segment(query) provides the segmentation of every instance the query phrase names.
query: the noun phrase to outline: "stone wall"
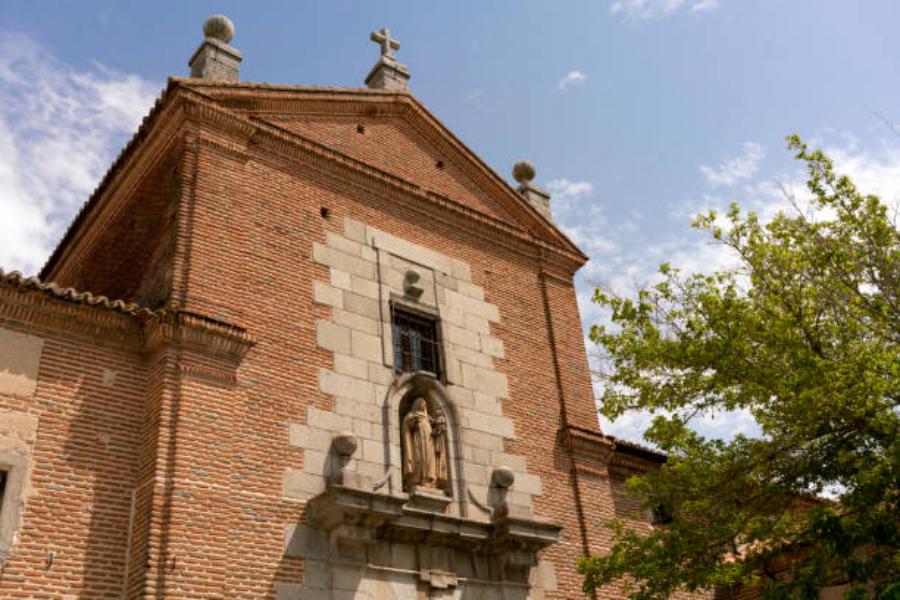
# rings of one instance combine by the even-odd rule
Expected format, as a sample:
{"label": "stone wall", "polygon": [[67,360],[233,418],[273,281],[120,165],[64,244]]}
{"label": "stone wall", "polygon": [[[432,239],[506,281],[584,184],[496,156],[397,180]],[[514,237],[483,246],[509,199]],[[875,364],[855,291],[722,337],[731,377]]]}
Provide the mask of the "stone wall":
{"label": "stone wall", "polygon": [[317,345],[333,353],[334,370],[319,370],[319,391],[334,397],[334,412],[311,408],[307,414],[307,423],[290,424],[290,443],[304,449],[303,468],[286,470],[284,495],[305,500],[325,490],[326,458],[333,434],[352,430],[361,440],[361,451],[351,468],[377,482],[387,477],[387,491],[401,494],[398,397],[395,392],[390,302],[404,299],[403,277],[410,268],[421,274],[422,297],[410,304],[433,310],[440,325],[447,390],[455,416],[459,445],[450,444],[462,457],[451,456],[454,499],[450,513],[488,520],[488,492],[492,467],[507,466],[517,475],[509,501],[514,513],[530,517],[533,496],[541,494],[540,479],[527,472],[525,456],[506,453],[504,440],[517,437],[512,421],[503,415],[503,402],[509,398],[507,376],[494,368],[493,358],[504,358],[503,342],[491,334],[490,325],[502,320],[496,305],[485,302],[483,289],[471,282],[470,265],[348,218],[343,224],[343,235],[328,233],[325,244],[313,244],[313,260],[328,267],[328,281],[313,281],[314,301],[332,308],[331,319],[320,319],[316,325]]}

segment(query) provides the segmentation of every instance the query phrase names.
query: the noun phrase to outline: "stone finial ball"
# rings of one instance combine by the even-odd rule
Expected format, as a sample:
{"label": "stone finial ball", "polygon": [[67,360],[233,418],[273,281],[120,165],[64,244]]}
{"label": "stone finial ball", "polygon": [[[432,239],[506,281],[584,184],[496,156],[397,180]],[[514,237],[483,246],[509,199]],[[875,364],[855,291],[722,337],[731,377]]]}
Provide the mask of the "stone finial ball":
{"label": "stone finial ball", "polygon": [[534,164],[527,160],[520,160],[514,164],[512,172],[513,178],[520,183],[530,182],[535,176],[536,172]]}
{"label": "stone finial ball", "polygon": [[358,447],[358,438],[351,432],[345,431],[339,433],[334,437],[332,442],[336,453],[340,456],[345,457],[350,457],[355,453]]}
{"label": "stone finial ball", "polygon": [[223,15],[213,15],[206,20],[203,26],[203,32],[206,37],[217,39],[225,43],[229,43],[234,34],[234,24],[229,18]]}
{"label": "stone finial ball", "polygon": [[515,480],[515,474],[509,467],[503,466],[499,466],[494,469],[492,473],[492,480],[495,485],[500,488],[506,489],[512,486]]}

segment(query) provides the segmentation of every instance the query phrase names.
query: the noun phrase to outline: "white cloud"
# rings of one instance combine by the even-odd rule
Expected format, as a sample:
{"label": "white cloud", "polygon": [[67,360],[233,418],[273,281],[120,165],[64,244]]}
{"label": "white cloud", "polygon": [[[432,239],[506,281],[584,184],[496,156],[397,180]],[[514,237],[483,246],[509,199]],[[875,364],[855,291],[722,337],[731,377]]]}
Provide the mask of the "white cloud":
{"label": "white cloud", "polygon": [[712,11],[720,7],[719,0],[613,0],[610,5],[610,12],[615,15],[621,15],[628,19],[636,20],[659,19],[667,17],[681,10],[686,10],[691,13],[702,13]]}
{"label": "white cloud", "polygon": [[571,181],[564,178],[551,180],[547,185],[548,191],[550,192],[555,203],[557,203],[562,200],[571,200],[592,194],[594,189],[592,183],[585,181]]}
{"label": "white cloud", "polygon": [[694,13],[708,12],[719,8],[720,6],[719,0],[698,0],[691,5],[690,11]]}
{"label": "white cloud", "polygon": [[138,76],[118,72],[97,63],[85,70],[76,70],[29,37],[21,34],[0,32],[0,266],[6,271],[16,269],[32,275],[40,268],[65,227],[99,181],[115,155],[149,109],[160,88]]}
{"label": "white cloud", "polygon": [[709,184],[713,186],[731,186],[741,181],[749,179],[757,173],[761,161],[765,155],[764,148],[759,144],[752,142],[745,142],[743,146],[743,155],[728,159],[715,168],[701,164],[700,169]]}
{"label": "white cloud", "polygon": [[614,244],[605,234],[606,218],[601,204],[591,197],[594,190],[593,184],[587,181],[573,181],[563,178],[549,181],[547,188],[551,195],[551,209],[555,220],[566,235],[577,245],[590,256],[607,253],[614,248]]}
{"label": "white cloud", "polygon": [[585,85],[587,78],[586,74],[578,70],[572,70],[565,75],[557,84],[558,89],[565,90],[571,87],[580,87]]}

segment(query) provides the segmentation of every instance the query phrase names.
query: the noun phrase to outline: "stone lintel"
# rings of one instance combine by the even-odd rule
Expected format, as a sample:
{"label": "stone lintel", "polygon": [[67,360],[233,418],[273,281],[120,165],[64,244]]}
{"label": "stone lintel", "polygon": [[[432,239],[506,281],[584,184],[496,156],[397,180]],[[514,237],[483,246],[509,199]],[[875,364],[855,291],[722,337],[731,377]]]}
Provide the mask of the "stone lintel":
{"label": "stone lintel", "polygon": [[408,68],[394,59],[389,57],[382,56],[370,71],[365,80],[365,84],[371,89],[379,89],[405,91],[408,90],[408,82],[410,75]]}
{"label": "stone lintel", "polygon": [[221,40],[215,38],[207,37],[200,45],[193,55],[188,63],[191,71],[191,77],[210,80],[233,81],[239,80],[239,67],[242,60],[242,53]]}

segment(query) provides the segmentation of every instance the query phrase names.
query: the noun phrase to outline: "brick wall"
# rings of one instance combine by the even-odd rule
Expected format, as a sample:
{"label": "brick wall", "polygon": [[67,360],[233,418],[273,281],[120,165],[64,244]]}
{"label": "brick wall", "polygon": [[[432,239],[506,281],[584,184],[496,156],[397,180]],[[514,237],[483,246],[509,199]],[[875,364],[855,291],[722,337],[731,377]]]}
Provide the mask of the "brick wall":
{"label": "brick wall", "polygon": [[134,350],[66,332],[33,326],[23,330],[20,323],[0,318],[0,331],[18,330],[43,341],[36,385],[32,394],[0,393],[0,430],[13,421],[11,414],[28,415],[37,426],[31,442],[28,478],[20,498],[6,497],[3,505],[21,500],[21,519],[14,544],[0,574],[0,598],[33,598],[118,597],[122,590],[131,499],[134,488],[144,392],[144,371]]}
{"label": "brick wall", "polygon": [[[342,243],[352,222],[445,257],[466,275],[457,277],[498,316],[484,320],[484,369],[508,388],[482,400],[499,427],[494,459],[516,463],[520,504],[539,518],[563,525],[561,540],[544,553],[556,581],[546,598],[580,598],[581,583],[575,563],[585,550],[602,551],[608,542],[603,520],[623,513],[616,500],[621,483],[576,471],[558,433],[566,424],[598,428],[571,276],[543,257],[537,243],[530,247],[499,229],[487,237],[466,218],[411,202],[280,151],[248,135],[236,136],[201,119],[182,128],[183,142],[157,170],[149,168],[142,187],[153,201],[135,204],[134,222],[146,224],[117,239],[132,252],[150,239],[138,277],[122,288],[123,263],[98,262],[96,272],[70,256],[54,268],[75,280],[154,301],[168,293],[167,305],[246,329],[257,342],[239,364],[220,353],[169,343],[156,348],[108,344],[101,338],[46,332],[38,386],[33,398],[2,397],[2,407],[37,415],[40,423],[34,447],[34,495],[26,502],[21,537],[0,578],[0,592],[27,596],[41,590],[113,596],[122,589],[127,561],[129,597],[270,598],[303,582],[304,560],[285,553],[286,528],[306,523],[306,495],[290,493],[292,477],[313,465],[311,415],[338,414],[334,390],[322,385],[323,374],[343,371],[334,348],[323,347],[323,325],[353,314],[329,299],[355,290],[315,249]],[[419,187],[509,221],[509,209],[465,175],[473,169],[456,164],[458,153],[428,145],[414,128],[395,118],[278,119],[281,128],[297,131],[405,177]],[[117,232],[101,230],[79,256],[101,256]],[[44,568],[46,553],[60,547],[52,568]]]}

